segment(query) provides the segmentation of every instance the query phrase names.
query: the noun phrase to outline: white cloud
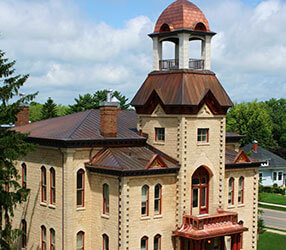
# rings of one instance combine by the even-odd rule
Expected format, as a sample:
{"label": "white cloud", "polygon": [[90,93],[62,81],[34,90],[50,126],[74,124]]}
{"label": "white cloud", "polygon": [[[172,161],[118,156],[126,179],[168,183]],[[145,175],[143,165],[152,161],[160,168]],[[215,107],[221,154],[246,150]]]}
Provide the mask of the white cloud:
{"label": "white cloud", "polygon": [[[7,57],[17,60],[16,68],[19,73],[30,73],[30,78],[24,90],[25,93],[41,91],[37,100],[43,102],[50,96],[54,98],[57,103],[70,104],[77,95],[105,88],[112,88],[120,91],[131,99],[146,77],[152,66],[152,43],[147,34],[153,31],[153,24],[147,16],[139,16],[125,22],[122,28],[115,28],[103,22],[97,22],[87,18],[71,0],[8,0],[0,2],[0,48],[7,52]],[[286,23],[286,3],[278,0],[266,0],[254,7],[244,4],[237,0],[206,0],[198,3],[208,19],[212,30],[216,31],[217,35],[213,38],[212,51],[212,68],[217,74],[223,85],[232,98],[237,101],[246,100],[257,98],[261,100],[273,97],[286,97],[286,34],[284,30]],[[167,48],[166,57],[174,54]]]}

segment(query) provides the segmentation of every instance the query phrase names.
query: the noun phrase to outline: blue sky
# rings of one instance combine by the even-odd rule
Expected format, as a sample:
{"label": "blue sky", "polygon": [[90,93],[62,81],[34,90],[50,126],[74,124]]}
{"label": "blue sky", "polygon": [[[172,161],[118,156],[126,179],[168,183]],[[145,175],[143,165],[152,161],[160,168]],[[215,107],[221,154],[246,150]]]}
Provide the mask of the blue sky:
{"label": "blue sky", "polygon": [[[56,103],[71,104],[79,94],[91,93],[101,89],[109,88],[116,89],[128,97],[130,101],[149,73],[152,69],[152,43],[147,34],[152,32],[156,21],[162,11],[173,1],[169,0],[44,0],[6,0],[0,2],[0,48],[6,52],[6,56],[17,61],[16,68],[18,72],[24,74],[29,73],[30,77],[22,92],[29,93],[39,91],[36,101],[44,103],[48,97],[52,97]],[[230,96],[233,101],[266,100],[272,97],[279,98],[286,96],[286,2],[281,0],[248,1],[244,0],[199,0],[193,1],[205,14],[211,27],[217,34],[212,41],[212,69]],[[168,45],[165,49],[166,56],[173,55]],[[194,45],[191,50],[196,53],[199,49]]]}

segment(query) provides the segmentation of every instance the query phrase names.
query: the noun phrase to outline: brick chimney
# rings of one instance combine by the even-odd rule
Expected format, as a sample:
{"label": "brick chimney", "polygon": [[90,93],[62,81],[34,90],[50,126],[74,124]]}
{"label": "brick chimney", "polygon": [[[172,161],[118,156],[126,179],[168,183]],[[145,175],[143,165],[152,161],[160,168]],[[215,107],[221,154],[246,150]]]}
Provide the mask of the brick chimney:
{"label": "brick chimney", "polygon": [[107,137],[116,137],[117,135],[117,116],[120,111],[119,106],[119,102],[117,98],[115,97],[112,98],[112,90],[108,90],[107,93],[107,99],[105,102],[101,102],[100,105],[100,132],[102,136]]}
{"label": "brick chimney", "polygon": [[17,115],[17,120],[15,122],[15,126],[17,126],[29,124],[29,106],[22,106],[20,110]]}
{"label": "brick chimney", "polygon": [[258,146],[258,141],[254,140],[252,143],[252,151],[256,152],[257,154]]}

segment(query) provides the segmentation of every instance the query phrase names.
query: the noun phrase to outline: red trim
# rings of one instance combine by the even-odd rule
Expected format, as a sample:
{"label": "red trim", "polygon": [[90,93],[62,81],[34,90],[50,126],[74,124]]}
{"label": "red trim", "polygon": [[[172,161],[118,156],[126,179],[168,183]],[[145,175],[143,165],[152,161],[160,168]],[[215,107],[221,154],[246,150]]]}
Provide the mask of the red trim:
{"label": "red trim", "polygon": [[247,162],[251,162],[251,161],[244,151],[242,150],[238,152],[232,163],[240,163]]}
{"label": "red trim", "polygon": [[26,182],[27,174],[27,170],[26,165],[24,162],[22,165],[22,187],[25,188],[27,187],[27,182],[26,184],[27,180]]}
{"label": "red trim", "polygon": [[109,204],[109,197],[104,196],[106,195],[106,190],[105,190],[107,187],[108,191],[109,194],[109,185],[105,183],[103,186],[103,214],[109,214],[109,211],[105,211],[107,210],[106,207],[107,209],[106,205],[106,201],[107,199]]}
{"label": "red trim", "polygon": [[47,200],[47,182],[46,169],[43,165],[41,168],[41,200],[42,202],[46,202]]}
{"label": "red trim", "polygon": [[47,248],[45,247],[44,249],[44,245],[47,246],[47,243],[45,239],[44,241],[44,231],[46,236],[46,228],[43,224],[41,227],[41,250],[43,250]]}
{"label": "red trim", "polygon": [[145,167],[145,169],[149,169],[156,160],[159,164],[161,168],[162,167],[168,168],[168,167],[161,157],[157,154],[155,154],[150,160]]}
{"label": "red trim", "polygon": [[109,245],[109,237],[105,234],[102,235],[103,241],[103,250],[107,249],[104,247],[106,247],[105,240],[107,240],[107,244]]}
{"label": "red trim", "polygon": [[50,171],[50,204],[55,204],[56,202],[56,176],[54,168],[51,168]]}
{"label": "red trim", "polygon": [[[156,213],[154,208],[154,211],[155,215],[160,215],[162,212],[162,185],[160,184],[156,184],[155,188],[154,189],[154,203],[155,205],[155,201],[158,200],[159,200],[159,211],[160,212]],[[156,193],[156,186],[159,186],[159,198],[156,199],[155,195]]]}
{"label": "red trim", "polygon": [[[77,185],[76,187],[77,193],[76,191],[77,195],[79,190],[82,194],[82,197],[81,204],[78,205],[77,203],[77,207],[84,207],[85,205],[85,171],[83,169],[79,169],[81,170],[78,170],[76,178],[79,179],[77,178],[80,173],[82,177],[82,187],[80,188],[78,188],[78,183],[75,185]],[[78,197],[77,196],[76,202],[78,201]]]}
{"label": "red trim", "polygon": [[50,230],[50,250],[56,249],[55,248],[55,244],[53,244],[52,237],[53,239],[52,235],[54,234],[54,240],[55,238],[55,231],[52,227]]}

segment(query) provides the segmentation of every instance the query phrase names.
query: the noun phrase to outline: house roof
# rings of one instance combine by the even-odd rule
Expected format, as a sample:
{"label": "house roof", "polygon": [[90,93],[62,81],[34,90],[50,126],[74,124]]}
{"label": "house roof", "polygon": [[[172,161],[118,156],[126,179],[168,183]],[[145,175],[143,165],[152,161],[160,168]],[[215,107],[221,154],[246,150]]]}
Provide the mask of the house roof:
{"label": "house roof", "polygon": [[258,159],[262,162],[268,161],[270,165],[266,166],[260,166],[261,169],[283,168],[285,168],[286,170],[286,160],[275,154],[269,151],[258,145],[257,152],[253,151],[252,150],[252,144],[249,144],[245,146],[244,145],[243,150],[246,152],[251,152],[251,157],[254,157]]}
{"label": "house roof", "polygon": [[121,111],[118,115],[117,130],[117,137],[113,138],[109,138],[103,137],[100,133],[100,111],[95,109],[91,109],[86,111],[40,121],[29,124],[14,127],[12,129],[22,133],[29,133],[29,137],[32,138],[69,141],[78,141],[87,140],[91,141],[95,140],[114,139],[140,139],[145,140],[145,138],[138,135],[136,130],[137,122],[137,116],[135,112],[126,110]]}
{"label": "house roof", "polygon": [[[226,109],[232,106],[232,102],[220,83],[213,72],[209,71],[181,70],[174,70],[170,71],[155,71],[151,72],[131,102],[138,112],[138,108],[145,106],[150,107],[152,103],[149,104],[150,98],[154,95],[159,98],[164,110],[164,106],[187,106],[195,108],[200,106],[208,100],[212,101],[212,108],[217,103],[219,107]],[[195,109],[197,113],[199,110]]]}
{"label": "house roof", "polygon": [[174,159],[160,151],[150,146],[146,145],[145,146],[135,147],[121,147],[105,148],[100,151],[92,158],[90,162],[86,164],[86,167],[95,172],[106,172],[113,173],[117,175],[121,173],[122,174],[132,173],[135,174],[141,173],[141,174],[153,172],[157,174],[162,172],[167,173],[165,172],[173,173],[179,170],[180,166],[178,162]]}

